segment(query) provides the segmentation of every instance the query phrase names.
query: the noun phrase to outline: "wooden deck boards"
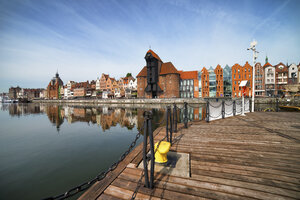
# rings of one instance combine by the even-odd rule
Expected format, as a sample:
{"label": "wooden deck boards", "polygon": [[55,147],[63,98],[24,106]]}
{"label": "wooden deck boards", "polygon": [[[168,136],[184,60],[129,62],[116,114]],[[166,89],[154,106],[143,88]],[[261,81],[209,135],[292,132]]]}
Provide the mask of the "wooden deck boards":
{"label": "wooden deck boards", "polygon": [[[246,117],[238,116],[218,120],[207,123],[203,121],[191,123],[187,129],[181,129],[173,135],[175,143],[171,146],[171,151],[190,153],[190,164],[191,176],[187,178],[155,173],[155,189],[150,189],[140,186],[137,194],[136,199],[300,199],[300,114],[291,112],[267,113],[257,112],[247,114]],[[79,199],[130,199],[137,186],[143,170],[135,167],[142,161],[142,144],[133,150],[119,166],[103,180],[98,182],[82,195]],[[155,142],[164,137],[166,129],[160,128],[154,132]]]}

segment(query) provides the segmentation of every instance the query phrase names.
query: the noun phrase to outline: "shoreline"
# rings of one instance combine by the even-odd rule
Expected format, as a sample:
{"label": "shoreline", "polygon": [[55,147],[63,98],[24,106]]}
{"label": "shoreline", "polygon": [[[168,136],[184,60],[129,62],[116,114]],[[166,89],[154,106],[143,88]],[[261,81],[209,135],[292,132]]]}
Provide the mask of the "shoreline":
{"label": "shoreline", "polygon": [[[73,100],[63,99],[59,100],[41,99],[32,100],[33,103],[68,103],[75,104],[79,103],[90,104],[140,104],[174,104],[174,103],[178,104],[182,104],[186,102],[190,104],[205,104],[208,99],[214,100],[218,98],[215,98],[204,98],[206,99],[200,98],[171,98],[169,99],[71,99]],[[263,104],[272,104],[276,103],[276,98],[256,98],[254,103]],[[299,100],[293,99],[289,101],[287,100],[289,99],[283,99],[279,98],[279,103],[282,104],[300,105],[300,98]],[[220,101],[224,99],[232,99],[230,98],[219,98],[217,99]],[[241,100],[241,98],[233,98],[236,100]]]}

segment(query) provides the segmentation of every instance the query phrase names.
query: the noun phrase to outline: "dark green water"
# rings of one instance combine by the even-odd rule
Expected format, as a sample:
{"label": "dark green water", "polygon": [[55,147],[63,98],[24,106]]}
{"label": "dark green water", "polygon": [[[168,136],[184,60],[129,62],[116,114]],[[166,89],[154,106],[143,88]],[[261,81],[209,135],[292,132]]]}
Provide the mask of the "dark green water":
{"label": "dark green water", "polygon": [[[142,114],[144,109],[128,108],[88,107],[30,104],[19,105],[15,104],[1,105],[0,120],[0,199],[39,199],[62,193],[73,187],[94,177],[99,173],[109,168],[111,164],[118,160],[122,153],[126,151],[138,132],[138,130],[143,123],[143,119]],[[158,121],[163,115],[163,111],[155,109],[155,120]],[[142,137],[139,138],[138,143],[142,142]]]}
{"label": "dark green water", "polygon": [[[107,169],[126,151],[143,124],[143,111],[151,109],[153,112],[153,131],[158,125],[156,124],[163,120],[165,110],[165,106],[154,106],[147,108],[120,107],[115,108],[98,106],[94,107],[79,105],[35,104],[0,104],[0,199],[25,200],[40,199],[60,194],[80,184],[93,178],[98,174]],[[204,107],[199,109],[195,109],[189,108],[189,119],[200,120],[204,115]],[[266,104],[256,107],[259,111],[271,106]],[[139,137],[138,144],[142,141],[143,137]],[[183,118],[183,111],[178,116]]]}

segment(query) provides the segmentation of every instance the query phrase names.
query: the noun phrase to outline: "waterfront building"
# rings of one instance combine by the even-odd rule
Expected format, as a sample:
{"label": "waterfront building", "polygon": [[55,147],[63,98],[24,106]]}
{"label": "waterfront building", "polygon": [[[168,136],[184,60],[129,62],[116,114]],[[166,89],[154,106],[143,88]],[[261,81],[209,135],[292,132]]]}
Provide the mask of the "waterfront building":
{"label": "waterfront building", "polygon": [[242,66],[236,63],[236,64],[232,66],[232,97],[241,97],[241,92],[242,92],[240,87],[239,86],[240,82],[243,80],[242,77],[242,73],[243,69]]}
{"label": "waterfront building", "polygon": [[298,69],[296,64],[294,63],[288,66],[288,84],[297,84],[297,75]]}
{"label": "waterfront building", "polygon": [[259,62],[255,64],[255,96],[260,97],[266,96],[265,95],[265,85],[264,70],[262,65]]}
{"label": "waterfront building", "polygon": [[59,76],[58,71],[55,75],[55,76],[49,83],[47,89],[47,95],[49,99],[59,99],[61,97],[60,94],[60,88],[63,87],[63,82]]}
{"label": "waterfront building", "polygon": [[19,94],[21,90],[22,89],[18,86],[16,87],[10,87],[9,90],[8,97],[13,100],[19,98]]}
{"label": "waterfront building", "polygon": [[214,71],[216,78],[216,97],[224,97],[223,78],[223,70],[220,65],[217,65],[217,66]]}
{"label": "waterfront building", "polygon": [[202,94],[202,98],[209,97],[209,73],[208,71],[204,66],[201,71],[201,78]]}
{"label": "waterfront building", "polygon": [[275,65],[275,69],[276,75],[275,74],[276,81],[275,79],[276,85],[277,94],[280,96],[282,96],[284,95],[284,91],[288,82],[288,67],[281,62],[279,64]]}
{"label": "waterfront building", "polygon": [[89,81],[85,81],[87,82],[79,82],[74,84],[72,88],[73,92],[73,96],[76,97],[82,97],[91,96],[91,90]]}
{"label": "waterfront building", "polygon": [[243,80],[247,80],[249,84],[248,88],[247,86],[246,88],[245,95],[248,97],[252,97],[252,85],[253,79],[252,80],[253,74],[252,70],[253,68],[247,61],[243,67]]}
{"label": "waterfront building", "polygon": [[212,65],[208,70],[209,76],[209,97],[216,97],[216,75],[213,68],[212,69]]}
{"label": "waterfront building", "polygon": [[183,98],[198,98],[199,96],[199,91],[198,87],[199,87],[198,75],[198,71],[179,71],[180,75],[180,97]]}
{"label": "waterfront building", "polygon": [[99,77],[97,77],[96,84],[96,88],[94,88],[98,91],[100,91],[100,81]]}
{"label": "waterfront building", "polygon": [[168,98],[179,97],[179,84],[180,76],[177,70],[171,62],[164,63],[157,54],[150,49],[146,54],[145,58],[147,65],[138,73],[137,78],[137,96],[145,98]]}
{"label": "waterfront building", "polygon": [[269,63],[267,58],[266,57],[266,62],[264,66],[263,66],[265,74],[265,87],[266,93],[265,91],[266,96],[270,97],[274,97],[275,95],[276,78],[275,75],[275,67],[273,66]]}
{"label": "waterfront building", "polygon": [[232,93],[232,78],[231,69],[227,64],[223,70],[223,83],[224,87],[223,91],[224,93],[224,97],[231,97]]}
{"label": "waterfront building", "polygon": [[107,74],[102,73],[100,80],[100,91],[106,90],[107,88],[107,82],[109,79],[109,75]]}
{"label": "waterfront building", "polygon": [[198,74],[198,81],[199,87],[199,91],[198,94],[199,92],[199,97],[202,97],[202,89],[201,76],[201,71],[199,71]]}

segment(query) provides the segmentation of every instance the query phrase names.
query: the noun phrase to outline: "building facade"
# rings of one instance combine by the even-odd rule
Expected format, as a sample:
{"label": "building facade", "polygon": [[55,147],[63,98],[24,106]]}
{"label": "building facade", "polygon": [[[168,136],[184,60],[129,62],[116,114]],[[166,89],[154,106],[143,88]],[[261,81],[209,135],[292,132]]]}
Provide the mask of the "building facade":
{"label": "building facade", "polygon": [[260,64],[262,63],[256,63],[255,66],[255,96],[260,97],[266,96],[265,95],[265,85],[264,70],[262,65]]}
{"label": "building facade", "polygon": [[282,62],[276,65],[275,66],[275,73],[276,71],[275,77],[276,87],[275,89],[277,90],[276,94],[280,96],[282,96],[284,95],[284,91],[288,83],[288,69],[286,65],[285,66]]}
{"label": "building facade", "polygon": [[150,49],[146,54],[145,59],[147,64],[140,72],[137,76],[137,97],[142,98],[168,98],[179,97],[179,83],[180,77],[179,73],[171,62],[163,63],[157,54]]}
{"label": "building facade", "polygon": [[223,70],[223,82],[224,90],[223,88],[224,96],[225,97],[231,97],[232,93],[232,76],[231,69],[227,64]]}
{"label": "building facade", "polygon": [[180,75],[180,97],[183,98],[198,98],[199,96],[199,90],[198,71],[179,71]]}
{"label": "building facade", "polygon": [[[276,86],[275,71],[275,67],[270,64],[269,62],[266,62],[264,66],[263,65],[265,76],[265,93],[267,97],[273,97],[277,94],[275,92],[276,90]],[[267,59],[265,60],[267,61]]]}
{"label": "building facade", "polygon": [[242,80],[242,66],[238,64],[234,64],[236,65],[233,65],[231,69],[232,69],[232,97],[241,97],[241,92],[242,92],[239,86],[239,85]]}
{"label": "building facade", "polygon": [[216,97],[224,97],[224,92],[223,77],[223,70],[220,65],[216,65],[218,66],[215,68],[214,72],[216,76]]}
{"label": "building facade", "polygon": [[47,95],[49,99],[59,99],[61,97],[60,94],[60,88],[63,87],[63,82],[59,76],[58,71],[55,76],[49,83],[47,89]]}
{"label": "building facade", "polygon": [[209,97],[209,73],[208,71],[204,66],[201,71],[201,86],[202,94],[202,98]]}
{"label": "building facade", "polygon": [[297,84],[297,75],[298,69],[296,64],[294,63],[288,66],[288,84]]}

